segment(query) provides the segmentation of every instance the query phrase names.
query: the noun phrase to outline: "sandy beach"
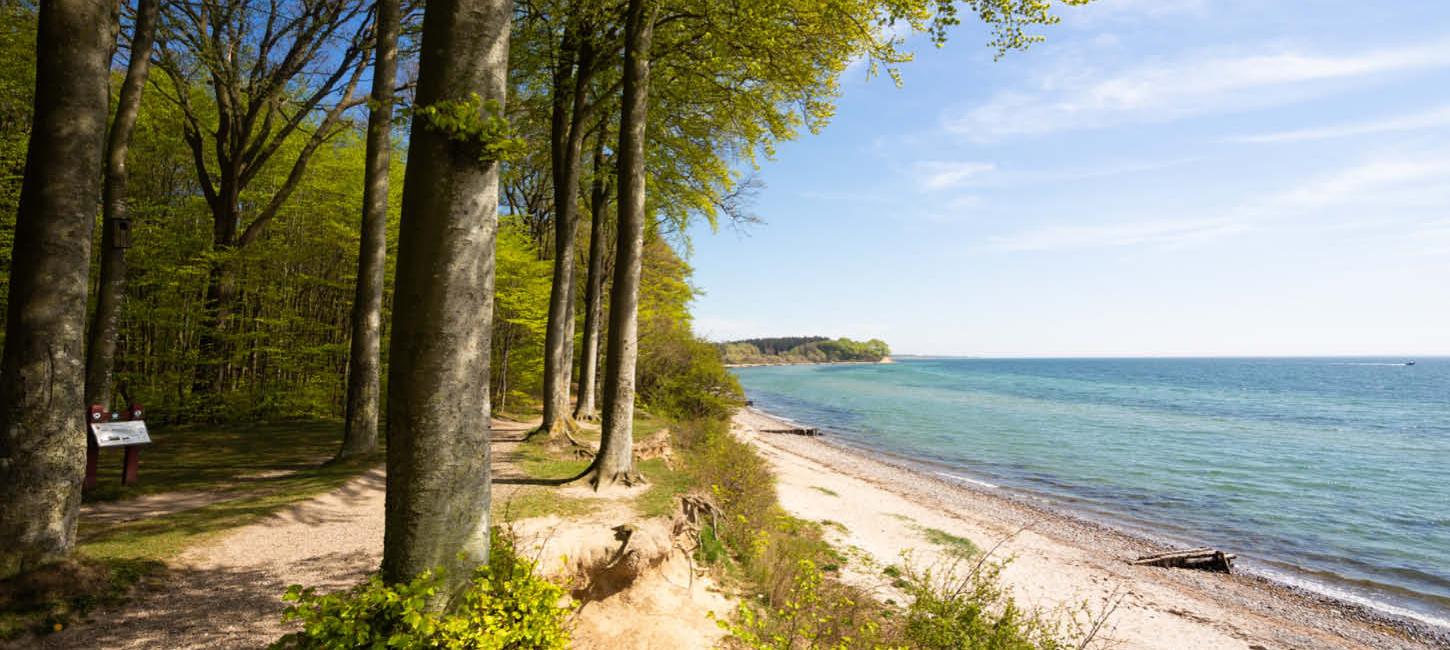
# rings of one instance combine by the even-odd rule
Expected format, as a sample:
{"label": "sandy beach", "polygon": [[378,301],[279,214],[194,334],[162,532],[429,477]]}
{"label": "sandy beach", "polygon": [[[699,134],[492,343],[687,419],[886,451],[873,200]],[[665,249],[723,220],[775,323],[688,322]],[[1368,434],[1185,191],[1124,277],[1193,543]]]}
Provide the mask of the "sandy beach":
{"label": "sandy beach", "polygon": [[1446,631],[1389,618],[1359,607],[1333,601],[1253,576],[1133,566],[1127,561],[1164,548],[1150,542],[1032,503],[1008,490],[962,484],[916,472],[901,464],[821,439],[760,432],[783,424],[754,409],[741,409],[734,418],[733,431],[755,444],[777,471],[781,504],[796,517],[825,522],[828,538],[837,547],[870,559],[848,563],[842,577],[865,587],[890,590],[880,569],[901,562],[908,551],[912,566],[931,566],[943,552],[931,539],[933,529],[966,538],[1010,561],[1002,576],[1021,603],[1061,614],[1071,608],[1094,614],[1113,609],[1100,636],[1112,647],[1196,649],[1221,648],[1450,648]]}

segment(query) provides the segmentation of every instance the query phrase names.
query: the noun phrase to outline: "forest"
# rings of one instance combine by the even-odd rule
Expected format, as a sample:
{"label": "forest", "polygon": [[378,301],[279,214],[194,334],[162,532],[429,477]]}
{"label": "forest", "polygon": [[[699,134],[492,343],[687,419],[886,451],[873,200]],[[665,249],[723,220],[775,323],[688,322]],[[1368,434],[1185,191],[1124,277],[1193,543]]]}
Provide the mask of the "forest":
{"label": "forest", "polygon": [[[663,502],[693,486],[715,494],[715,507],[738,518],[696,536],[701,548],[723,548],[779,601],[822,548],[814,546],[769,565],[753,553],[800,537],[782,526],[759,459],[726,432],[725,420],[743,398],[717,347],[693,334],[689,308],[697,293],[688,259],[692,224],[750,226],[757,170],[779,143],[826,127],[847,70],[891,76],[910,59],[903,34],[920,33],[939,44],[965,14],[980,20],[999,54],[1037,41],[1033,28],[1057,21],[1043,0],[773,0],[735,4],[700,0],[435,0],[127,0],[0,0],[0,345],[0,583],[80,564],[117,574],[111,528],[81,520],[82,504],[141,495],[143,491],[84,492],[88,406],[107,412],[142,406],[157,442],[148,471],[170,477],[165,461],[190,439],[221,449],[250,438],[253,455],[331,448],[290,465],[314,492],[377,466],[387,472],[385,530],[377,572],[369,582],[341,595],[297,594],[295,647],[383,644],[408,647],[560,647],[562,610],[499,534],[491,504],[491,430],[502,421],[528,421],[527,454],[568,471],[532,481],[602,492],[674,486]],[[812,339],[784,350],[739,343],[771,358],[878,359],[889,352],[884,342]],[[637,458],[638,422],[667,423],[686,468],[673,470]],[[283,503],[281,488],[256,493],[268,509]],[[191,534],[159,517],[155,534]],[[43,630],[70,622],[49,610]],[[225,471],[195,459],[188,471]],[[832,634],[847,635],[855,623],[843,619]],[[136,539],[139,523],[117,530]]]}
{"label": "forest", "polygon": [[728,365],[858,362],[879,362],[889,357],[891,348],[883,341],[874,338],[864,342],[845,338],[832,339],[819,336],[804,337],[783,337],[748,339],[718,343],[724,363]]}

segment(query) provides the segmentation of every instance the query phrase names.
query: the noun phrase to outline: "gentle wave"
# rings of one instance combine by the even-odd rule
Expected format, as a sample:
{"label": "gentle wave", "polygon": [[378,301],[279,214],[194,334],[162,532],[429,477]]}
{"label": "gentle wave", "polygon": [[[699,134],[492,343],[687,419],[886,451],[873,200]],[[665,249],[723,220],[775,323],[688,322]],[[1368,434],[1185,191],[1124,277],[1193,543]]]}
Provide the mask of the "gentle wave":
{"label": "gentle wave", "polygon": [[937,475],[958,481],[967,483],[991,489],[996,489],[1000,487],[999,485],[966,477],[946,472],[935,472]]}

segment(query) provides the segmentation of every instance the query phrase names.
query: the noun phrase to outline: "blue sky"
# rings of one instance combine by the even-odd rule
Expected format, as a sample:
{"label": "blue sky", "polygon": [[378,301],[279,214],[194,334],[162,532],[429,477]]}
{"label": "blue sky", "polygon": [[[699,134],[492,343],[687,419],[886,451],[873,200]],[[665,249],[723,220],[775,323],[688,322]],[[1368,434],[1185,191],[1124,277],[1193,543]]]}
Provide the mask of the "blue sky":
{"label": "blue sky", "polygon": [[695,308],[699,333],[716,340],[756,336],[814,334],[885,338],[900,353],[1021,356],[1180,355],[1450,354],[1450,1],[1373,2],[1315,0],[1101,0],[1087,7],[1062,9],[1063,23],[1045,30],[1048,41],[994,63],[982,29],[964,25],[940,51],[914,38],[917,60],[903,67],[904,87],[851,70],[837,115],[823,133],[783,144],[758,172],[766,185],[755,205],[766,223],[746,232],[693,230],[695,282],[704,291]]}

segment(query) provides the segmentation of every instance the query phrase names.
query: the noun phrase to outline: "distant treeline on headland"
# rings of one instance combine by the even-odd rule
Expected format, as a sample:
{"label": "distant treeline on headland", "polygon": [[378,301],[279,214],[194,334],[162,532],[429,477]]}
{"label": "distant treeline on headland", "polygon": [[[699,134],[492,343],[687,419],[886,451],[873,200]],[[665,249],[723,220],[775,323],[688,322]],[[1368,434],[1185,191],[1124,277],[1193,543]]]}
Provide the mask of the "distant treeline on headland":
{"label": "distant treeline on headland", "polygon": [[890,348],[884,341],[873,339],[863,342],[845,338],[834,339],[816,336],[812,337],[785,337],[750,339],[718,343],[725,363],[729,365],[813,363],[849,362],[879,362],[888,358],[890,354]]}

